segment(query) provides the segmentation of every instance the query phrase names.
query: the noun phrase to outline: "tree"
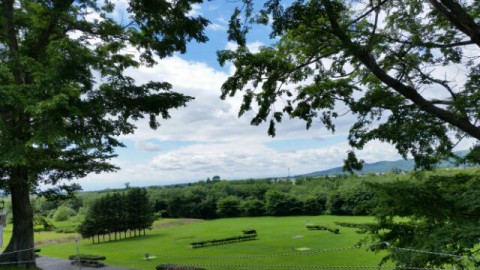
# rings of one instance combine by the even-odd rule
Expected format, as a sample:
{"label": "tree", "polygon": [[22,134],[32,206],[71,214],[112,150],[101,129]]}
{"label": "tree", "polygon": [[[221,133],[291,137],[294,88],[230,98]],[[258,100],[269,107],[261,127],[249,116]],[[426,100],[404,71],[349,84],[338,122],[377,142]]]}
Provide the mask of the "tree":
{"label": "tree", "polygon": [[216,212],[219,217],[236,217],[240,216],[241,209],[240,208],[240,199],[234,196],[228,196],[218,200],[217,203]]}
{"label": "tree", "polygon": [[242,201],[241,206],[240,206],[243,216],[252,217],[257,216],[261,216],[265,214],[265,204],[263,201],[253,198],[249,198],[249,199]]}
{"label": "tree", "polygon": [[275,190],[268,190],[265,195],[266,200],[265,207],[265,211],[268,215],[277,216],[300,215],[303,213],[303,206],[302,202],[298,200],[294,197],[286,193]]}
{"label": "tree", "polygon": [[147,192],[145,188],[130,188],[126,196],[126,216],[129,223],[129,229],[134,231],[139,230],[137,231],[143,230],[145,235],[145,229],[149,228],[153,224],[154,218],[154,205],[150,201]]}
{"label": "tree", "polygon": [[[225,50],[218,53],[221,65],[232,61],[236,71],[222,86],[222,98],[235,95],[240,91],[244,91],[243,102],[239,112],[240,116],[255,107],[256,113],[251,122],[254,126],[269,120],[268,134],[275,135],[275,125],[287,116],[305,120],[308,129],[317,118],[328,130],[335,131],[335,120],[345,113],[345,106],[350,115],[356,116],[356,121],[349,130],[349,143],[353,148],[362,149],[368,141],[379,140],[393,144],[402,156],[413,155],[417,167],[430,168],[441,159],[452,155],[451,151],[457,138],[473,138],[478,142],[480,135],[478,120],[480,113],[479,101],[480,71],[478,56],[480,44],[480,6],[477,1],[433,0],[376,0],[370,1],[318,0],[285,2],[278,0],[267,1],[261,10],[255,10],[256,1],[244,0],[244,7],[235,9],[230,21],[229,38],[239,45],[236,50]],[[270,36],[273,44],[260,48],[259,52],[253,53],[247,47],[248,33],[254,23],[272,26]],[[361,163],[351,151],[346,161],[352,163],[344,169],[353,170],[361,169]],[[474,146],[472,150],[480,151],[480,146]]]}
{"label": "tree", "polygon": [[[480,237],[480,230],[478,225],[480,205],[480,178],[477,173],[467,174],[436,174],[418,179],[397,181],[389,183],[370,183],[369,186],[378,198],[375,214],[379,222],[369,228],[374,241],[390,243],[387,245],[379,245],[371,248],[379,250],[388,248],[389,252],[383,261],[392,260],[398,265],[413,267],[420,267],[439,268],[447,265],[456,266],[462,269],[478,268],[480,262],[475,258]],[[431,252],[415,252],[403,250],[396,247],[405,247],[411,250],[422,250]],[[438,253],[447,254],[452,254],[455,256],[439,256]]]}
{"label": "tree", "polygon": [[[29,1],[2,0],[0,7],[0,151],[0,174],[2,188],[10,192],[12,200],[13,228],[11,239],[0,259],[9,262],[24,262],[28,265],[34,265],[32,212],[28,194],[42,183],[58,185],[60,181],[83,177],[90,173],[98,173],[118,169],[108,161],[115,156],[114,149],[124,145],[117,139],[118,135],[132,133],[136,127],[132,121],[147,117],[151,128],[157,128],[159,124],[158,117],[169,118],[169,109],[183,107],[193,98],[171,91],[171,85],[165,82],[153,81],[140,85],[124,73],[125,69],[155,64],[157,60],[178,51],[184,54],[188,40],[204,42],[208,39],[202,32],[209,21],[200,16],[188,15],[193,5],[202,0],[169,1],[165,0],[148,1],[130,0],[125,18],[116,20],[114,1],[61,0]],[[59,185],[54,191],[73,191],[68,185]]]}
{"label": "tree", "polygon": [[65,221],[69,219],[69,217],[73,215],[74,211],[70,207],[62,205],[63,206],[58,207],[53,216],[53,219],[56,221]]}
{"label": "tree", "polygon": [[129,188],[126,194],[115,193],[104,196],[94,201],[88,211],[84,220],[78,229],[79,233],[84,237],[93,237],[96,235],[107,234],[110,241],[112,232],[114,235],[114,240],[118,240],[117,236],[121,238],[122,231],[126,237],[127,230],[133,231],[135,236],[143,230],[145,235],[145,229],[151,227],[155,218],[154,214],[155,210],[153,205],[150,201],[146,189],[136,188]]}

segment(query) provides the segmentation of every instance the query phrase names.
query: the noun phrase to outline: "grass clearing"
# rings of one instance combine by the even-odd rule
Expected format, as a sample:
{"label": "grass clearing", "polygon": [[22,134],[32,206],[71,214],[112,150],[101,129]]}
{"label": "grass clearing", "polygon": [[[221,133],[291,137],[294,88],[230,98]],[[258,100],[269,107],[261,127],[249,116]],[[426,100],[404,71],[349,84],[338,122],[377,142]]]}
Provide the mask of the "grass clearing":
{"label": "grass clearing", "polygon": [[[153,231],[148,231],[146,236],[132,238],[92,245],[89,239],[81,240],[80,245],[80,253],[102,255],[106,256],[105,264],[121,266],[138,269],[155,269],[156,265],[168,263],[201,265],[208,269],[249,269],[267,265],[297,266],[301,265],[310,266],[375,266],[380,260],[383,254],[377,254],[361,249],[314,253],[314,251],[350,247],[354,246],[363,236],[356,233],[356,229],[350,228],[340,228],[340,234],[334,234],[327,231],[310,231],[306,229],[306,224],[316,224],[335,227],[334,221],[346,222],[365,223],[373,221],[371,217],[306,216],[298,217],[270,217],[222,219],[199,222],[195,220],[180,220],[164,219],[155,223]],[[193,249],[188,246],[192,242],[241,235],[244,229],[255,229],[258,234],[258,240]],[[41,255],[64,258],[76,253],[74,241],[42,247]],[[157,257],[147,260],[143,259],[147,253],[152,257]],[[262,269],[279,269],[275,267],[262,267]],[[278,254],[296,254],[285,256],[278,256]],[[294,237],[300,235],[304,237]],[[242,256],[247,258],[238,258]]]}

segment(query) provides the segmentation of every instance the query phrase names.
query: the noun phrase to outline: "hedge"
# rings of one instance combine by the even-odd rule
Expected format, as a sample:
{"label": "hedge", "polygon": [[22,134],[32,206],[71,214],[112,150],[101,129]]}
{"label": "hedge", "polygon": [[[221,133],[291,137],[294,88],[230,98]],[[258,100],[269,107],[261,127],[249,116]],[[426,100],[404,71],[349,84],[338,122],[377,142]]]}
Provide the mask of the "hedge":
{"label": "hedge", "polygon": [[337,228],[330,228],[325,226],[315,225],[308,225],[305,227],[309,230],[325,230],[331,232],[335,234],[339,234],[340,232],[341,231]]}

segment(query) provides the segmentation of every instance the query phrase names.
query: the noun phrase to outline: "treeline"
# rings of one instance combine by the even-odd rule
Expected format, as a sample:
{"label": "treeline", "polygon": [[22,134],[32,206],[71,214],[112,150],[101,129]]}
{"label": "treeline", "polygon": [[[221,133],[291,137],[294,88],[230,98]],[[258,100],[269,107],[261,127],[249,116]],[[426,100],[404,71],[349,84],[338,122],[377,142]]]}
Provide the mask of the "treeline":
{"label": "treeline", "polygon": [[128,237],[140,235],[142,231],[145,235],[145,229],[150,227],[155,219],[154,208],[148,197],[147,190],[143,188],[130,188],[121,193],[117,192],[111,194],[107,194],[94,201],[90,206],[84,220],[78,228],[79,233],[85,238],[92,238],[92,242],[96,238],[99,243],[101,234],[105,241],[105,235],[108,235],[108,240],[112,240],[112,233],[115,240],[122,237],[123,232],[124,238]]}
{"label": "treeline", "polygon": [[374,194],[365,186],[365,181],[388,181],[403,176],[392,174],[378,176],[373,174],[361,177],[355,176],[345,176],[312,178],[273,180],[215,181],[166,187],[149,188],[150,195],[155,204],[155,211],[161,212],[163,217],[183,217],[209,219],[228,217],[251,216],[280,216],[328,214],[337,215],[368,215],[374,207]]}

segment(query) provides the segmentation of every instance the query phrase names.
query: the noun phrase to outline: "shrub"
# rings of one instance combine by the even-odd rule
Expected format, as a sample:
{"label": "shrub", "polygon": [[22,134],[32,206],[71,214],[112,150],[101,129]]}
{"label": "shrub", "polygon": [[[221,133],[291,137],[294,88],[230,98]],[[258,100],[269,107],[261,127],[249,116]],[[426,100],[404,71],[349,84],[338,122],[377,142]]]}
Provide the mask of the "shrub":
{"label": "shrub", "polygon": [[105,260],[106,258],[105,256],[97,255],[83,254],[79,254],[77,255],[73,255],[69,256],[69,260],[81,260],[79,261],[86,260]]}
{"label": "shrub", "polygon": [[331,232],[335,234],[339,234],[340,232],[341,231],[337,228],[331,228],[326,226],[316,225],[308,225],[305,227],[309,230],[325,230]]}
{"label": "shrub", "polygon": [[191,247],[194,248],[204,247],[214,245],[228,244],[238,242],[244,241],[255,240],[257,236],[256,231],[252,230],[256,233],[247,234],[243,233],[245,234],[241,236],[238,236],[230,237],[226,238],[209,240],[190,243]]}
{"label": "shrub", "polygon": [[198,267],[190,266],[185,266],[173,264],[161,264],[156,267],[156,270],[206,270],[206,269]]}
{"label": "shrub", "polygon": [[59,207],[58,207],[53,216],[53,219],[58,222],[60,221],[64,221],[68,220],[71,215],[72,215],[74,211],[70,208],[66,206],[61,206]]}
{"label": "shrub", "polygon": [[257,216],[261,216],[265,214],[265,205],[263,201],[256,199],[250,199],[245,201],[241,204],[241,208],[243,216],[250,216],[248,217]]}
{"label": "shrub", "polygon": [[223,217],[236,217],[240,215],[240,201],[237,197],[231,196],[227,196],[227,197],[220,199],[217,203],[217,207],[216,211],[218,216]]}

